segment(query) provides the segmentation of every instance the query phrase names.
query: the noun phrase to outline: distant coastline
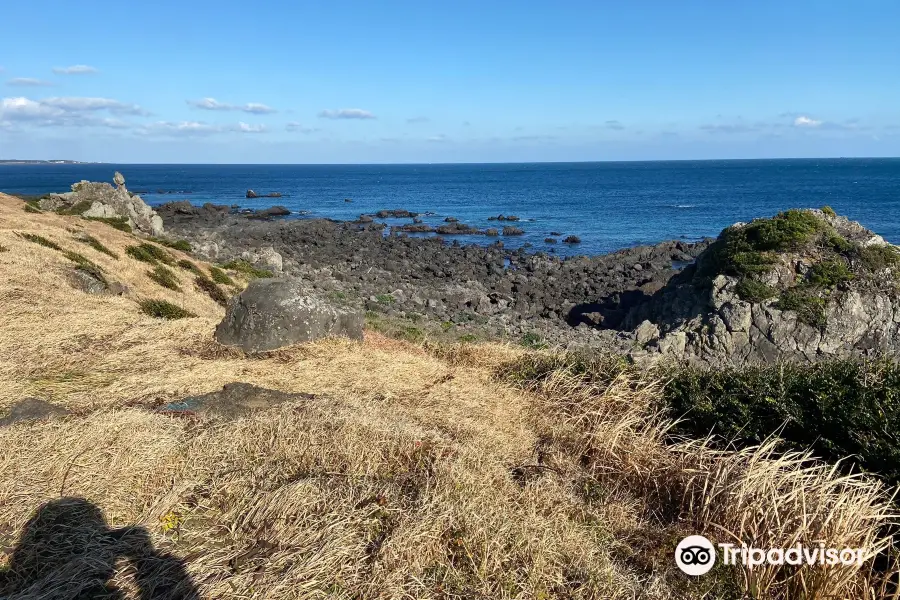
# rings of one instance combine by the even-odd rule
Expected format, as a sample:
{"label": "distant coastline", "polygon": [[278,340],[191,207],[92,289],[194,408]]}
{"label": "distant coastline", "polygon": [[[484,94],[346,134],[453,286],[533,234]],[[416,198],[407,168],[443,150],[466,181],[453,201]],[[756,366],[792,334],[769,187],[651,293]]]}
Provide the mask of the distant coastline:
{"label": "distant coastline", "polygon": [[36,160],[0,159],[0,165],[58,165],[62,164],[71,165],[94,164],[101,164],[103,163],[78,161],[70,160]]}

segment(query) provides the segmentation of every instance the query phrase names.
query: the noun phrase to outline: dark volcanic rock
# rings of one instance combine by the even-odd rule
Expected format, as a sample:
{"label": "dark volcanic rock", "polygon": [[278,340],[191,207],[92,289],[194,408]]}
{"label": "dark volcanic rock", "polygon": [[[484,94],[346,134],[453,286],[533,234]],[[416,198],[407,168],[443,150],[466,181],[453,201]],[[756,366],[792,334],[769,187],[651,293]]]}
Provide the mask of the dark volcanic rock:
{"label": "dark volcanic rock", "polygon": [[387,218],[410,218],[418,216],[418,213],[411,212],[407,210],[403,209],[394,209],[390,210],[381,210],[377,212],[375,216],[382,219]]}
{"label": "dark volcanic rock", "polygon": [[287,402],[308,401],[316,398],[314,394],[302,393],[288,393],[276,390],[267,389],[246,383],[231,383],[225,385],[222,390],[202,395],[189,397],[166,405],[160,408],[159,412],[174,414],[212,416],[227,419],[235,419],[246,415],[252,412],[270,409]]}
{"label": "dark volcanic rock", "polygon": [[26,398],[13,404],[8,414],[0,419],[0,427],[8,426],[18,422],[44,420],[61,417],[69,414],[69,410],[41,399],[33,398]]}
{"label": "dark volcanic rock", "polygon": [[222,344],[237,346],[247,352],[257,352],[271,350],[296,343],[312,341],[331,335],[348,337],[352,339],[361,340],[363,336],[364,314],[358,310],[330,305],[320,298],[310,295],[309,291],[300,281],[292,279],[256,279],[250,283],[244,291],[229,302],[225,318],[216,329],[215,338]]}
{"label": "dark volcanic rock", "polygon": [[290,210],[282,206],[274,206],[269,208],[253,211],[248,214],[246,218],[257,219],[268,219],[270,218],[287,216],[291,214]]}
{"label": "dark volcanic rock", "polygon": [[512,236],[523,235],[525,231],[520,228],[513,226],[504,226],[502,232],[503,236]]}
{"label": "dark volcanic rock", "polygon": [[439,226],[435,230],[438,234],[445,235],[468,235],[481,233],[478,229],[466,224],[459,223],[454,221],[448,224]]}
{"label": "dark volcanic rock", "polygon": [[544,242],[549,244],[553,244],[557,243],[558,239],[549,237],[544,239]]}
{"label": "dark volcanic rock", "polygon": [[573,235],[570,235],[563,239],[563,242],[569,244],[576,244],[581,243],[581,239],[577,236]]}
{"label": "dark volcanic rock", "polygon": [[246,198],[251,199],[259,198],[259,193],[258,195],[255,191],[251,189],[246,192]]}

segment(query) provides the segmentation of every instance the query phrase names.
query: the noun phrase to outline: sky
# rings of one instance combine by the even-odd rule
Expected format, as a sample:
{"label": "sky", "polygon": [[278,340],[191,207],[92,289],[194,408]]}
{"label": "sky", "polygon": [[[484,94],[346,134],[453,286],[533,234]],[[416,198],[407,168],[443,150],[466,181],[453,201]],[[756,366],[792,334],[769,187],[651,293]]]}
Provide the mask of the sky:
{"label": "sky", "polygon": [[900,156],[900,3],[895,0],[768,0],[724,2],[681,0],[522,2],[482,0],[433,1],[210,1],[6,0],[0,20],[0,158],[61,159],[123,163],[394,163],[576,161],[866,156]]}

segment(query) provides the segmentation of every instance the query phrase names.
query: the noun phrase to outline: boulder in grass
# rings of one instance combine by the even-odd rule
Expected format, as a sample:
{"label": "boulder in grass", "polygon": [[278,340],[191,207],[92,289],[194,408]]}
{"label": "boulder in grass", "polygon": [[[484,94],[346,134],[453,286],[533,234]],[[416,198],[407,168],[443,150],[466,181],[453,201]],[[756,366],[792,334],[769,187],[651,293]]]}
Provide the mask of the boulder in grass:
{"label": "boulder in grass", "polygon": [[363,340],[364,314],[361,310],[342,306],[335,306],[324,300],[309,293],[298,279],[256,279],[240,294],[230,301],[224,319],[217,327],[215,337],[222,344],[239,347],[246,352],[256,352],[267,351],[298,343],[313,341],[329,336],[341,336],[356,340]]}

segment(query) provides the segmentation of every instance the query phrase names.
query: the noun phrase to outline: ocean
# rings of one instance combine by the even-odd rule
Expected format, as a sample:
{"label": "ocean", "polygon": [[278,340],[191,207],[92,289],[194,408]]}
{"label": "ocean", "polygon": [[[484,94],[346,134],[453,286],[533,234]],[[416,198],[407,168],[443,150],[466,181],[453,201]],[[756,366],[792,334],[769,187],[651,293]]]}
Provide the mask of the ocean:
{"label": "ocean", "polygon": [[[438,226],[449,215],[478,228],[504,225],[487,218],[499,214],[519,216],[524,236],[500,238],[509,248],[531,243],[531,249],[565,255],[603,253],[630,246],[675,239],[693,240],[715,235],[732,223],[772,215],[785,209],[829,206],[896,243],[900,243],[900,159],[800,159],[574,163],[391,165],[0,165],[0,192],[34,194],[68,190],[71,183],[84,179],[110,182],[116,169],[125,175],[128,187],[154,206],[171,200],[188,200],[198,205],[207,202],[257,208],[280,204],[301,214],[300,218],[323,217],[350,221],[362,213],[400,208],[428,214],[423,221]],[[581,244],[545,243],[552,232],[581,237]],[[453,236],[462,243],[492,243],[497,239],[480,236]],[[248,188],[261,194],[280,192],[283,198],[245,199]],[[390,220],[391,224],[409,223],[409,219]]]}

